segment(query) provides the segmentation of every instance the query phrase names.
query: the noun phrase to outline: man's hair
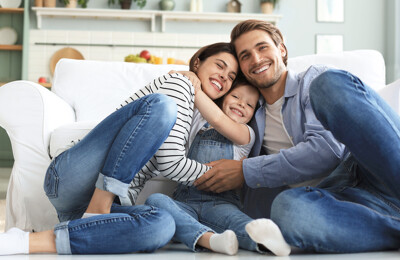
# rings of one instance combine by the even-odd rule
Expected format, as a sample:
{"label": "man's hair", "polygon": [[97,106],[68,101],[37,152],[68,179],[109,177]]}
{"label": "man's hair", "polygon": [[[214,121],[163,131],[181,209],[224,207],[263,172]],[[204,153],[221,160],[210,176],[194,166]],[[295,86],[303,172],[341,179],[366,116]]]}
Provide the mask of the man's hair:
{"label": "man's hair", "polygon": [[199,59],[201,63],[209,57],[223,52],[231,54],[236,58],[236,53],[232,44],[231,43],[223,42],[219,42],[209,45],[205,46],[201,48],[191,57],[189,65],[189,70],[194,72],[195,70],[194,65],[197,59]]}
{"label": "man's hair", "polygon": [[287,50],[286,45],[285,47],[283,36],[280,30],[274,25],[265,21],[259,20],[255,20],[249,19],[251,20],[246,20],[238,24],[232,29],[231,36],[231,42],[234,46],[235,41],[243,34],[250,31],[257,30],[261,30],[267,32],[278,48],[281,43],[282,45],[286,51],[286,56],[282,58],[285,65],[286,67],[287,65],[288,54]]}

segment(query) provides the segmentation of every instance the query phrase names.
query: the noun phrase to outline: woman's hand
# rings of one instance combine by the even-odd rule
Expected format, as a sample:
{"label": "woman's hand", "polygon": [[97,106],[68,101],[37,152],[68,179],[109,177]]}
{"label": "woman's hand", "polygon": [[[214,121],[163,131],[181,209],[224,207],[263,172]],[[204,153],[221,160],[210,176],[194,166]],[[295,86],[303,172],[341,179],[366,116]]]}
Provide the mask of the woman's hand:
{"label": "woman's hand", "polygon": [[178,71],[172,70],[168,73],[170,74],[174,73],[178,73],[183,75],[187,77],[192,83],[193,87],[194,85],[195,92],[198,92],[196,91],[201,90],[201,82],[200,80],[194,72],[188,71]]}

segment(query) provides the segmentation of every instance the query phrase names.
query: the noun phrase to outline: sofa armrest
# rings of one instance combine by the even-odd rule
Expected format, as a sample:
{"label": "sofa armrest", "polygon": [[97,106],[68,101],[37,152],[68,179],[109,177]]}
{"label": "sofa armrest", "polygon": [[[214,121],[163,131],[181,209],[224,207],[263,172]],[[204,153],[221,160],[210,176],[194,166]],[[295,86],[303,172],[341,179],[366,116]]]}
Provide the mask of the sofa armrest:
{"label": "sofa armrest", "polygon": [[29,145],[29,149],[34,149],[36,154],[40,154],[49,160],[48,151],[50,135],[53,130],[58,127],[75,121],[75,115],[73,109],[64,101],[56,95],[38,84],[27,81],[15,81],[4,85],[0,89],[0,124],[7,132],[11,140],[13,147],[14,158],[23,160],[29,158],[19,158],[19,156],[25,154],[20,154],[18,150],[14,151],[19,145],[25,146]]}
{"label": "sofa armrest", "polygon": [[396,112],[400,115],[400,79],[382,88],[377,91],[380,95],[394,110]]}
{"label": "sofa armrest", "polygon": [[27,81],[15,81],[0,87],[0,124],[7,132],[10,138],[15,161],[12,171],[7,193],[6,212],[6,229],[15,226],[22,229],[39,231],[51,228],[57,221],[55,211],[44,193],[43,184],[46,170],[51,160],[48,151],[50,136],[52,131],[61,125],[75,121],[75,115],[73,110],[69,105],[56,95],[38,84]]}

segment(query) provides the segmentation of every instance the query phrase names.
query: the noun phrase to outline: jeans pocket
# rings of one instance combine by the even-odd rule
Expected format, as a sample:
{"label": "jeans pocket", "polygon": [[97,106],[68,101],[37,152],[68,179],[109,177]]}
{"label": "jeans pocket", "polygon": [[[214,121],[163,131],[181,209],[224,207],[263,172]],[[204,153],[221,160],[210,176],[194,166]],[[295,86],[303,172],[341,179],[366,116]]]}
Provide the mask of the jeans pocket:
{"label": "jeans pocket", "polygon": [[55,162],[55,160],[52,161],[54,162],[52,162],[47,170],[45,177],[44,186],[44,190],[48,198],[57,198],[58,196],[58,189],[59,177],[54,166]]}

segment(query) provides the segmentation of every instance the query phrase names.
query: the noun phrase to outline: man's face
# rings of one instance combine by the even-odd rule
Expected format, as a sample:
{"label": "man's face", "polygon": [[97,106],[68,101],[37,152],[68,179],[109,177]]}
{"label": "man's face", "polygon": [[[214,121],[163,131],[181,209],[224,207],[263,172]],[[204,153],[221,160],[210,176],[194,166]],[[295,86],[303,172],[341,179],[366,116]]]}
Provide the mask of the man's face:
{"label": "man's face", "polygon": [[240,67],[246,77],[251,84],[257,87],[261,90],[262,89],[268,88],[275,84],[280,78],[282,74],[286,69],[282,58],[286,56],[286,51],[283,45],[281,44],[277,47],[268,33],[261,30],[254,30],[245,33],[238,37],[234,43],[239,61]]}

